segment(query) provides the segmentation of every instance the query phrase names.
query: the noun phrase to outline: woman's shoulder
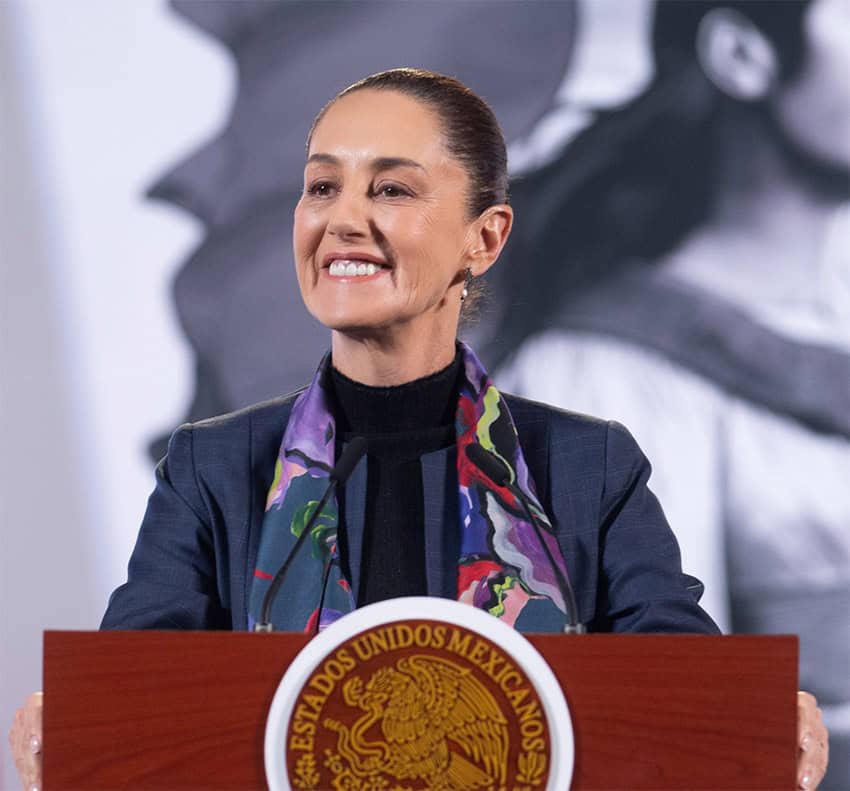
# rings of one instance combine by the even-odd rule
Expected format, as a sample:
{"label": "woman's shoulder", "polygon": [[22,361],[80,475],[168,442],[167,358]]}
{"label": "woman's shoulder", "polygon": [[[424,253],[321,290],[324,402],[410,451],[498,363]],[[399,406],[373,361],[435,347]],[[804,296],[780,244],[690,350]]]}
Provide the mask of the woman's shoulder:
{"label": "woman's shoulder", "polygon": [[557,470],[583,470],[585,474],[594,471],[604,476],[637,473],[642,467],[651,468],[646,457],[628,428],[619,422],[561,408],[507,393],[502,393],[513,418],[524,450],[537,454],[544,453],[548,465]]}
{"label": "woman's shoulder", "polygon": [[588,434],[595,435],[606,432],[612,422],[605,419],[510,393],[503,392],[502,395],[507,405],[518,431],[524,428],[545,427],[549,430],[573,435]]}
{"label": "woman's shoulder", "polygon": [[544,476],[553,480],[580,477],[586,482],[592,477],[596,478],[599,487],[603,486],[609,462],[612,458],[616,466],[623,465],[627,456],[636,461],[643,456],[627,429],[619,423],[510,394],[503,394],[514,421],[524,454],[536,479]]}
{"label": "woman's shoulder", "polygon": [[168,445],[168,458],[189,450],[195,464],[220,464],[224,458],[233,460],[246,454],[262,457],[276,454],[292,408],[302,390],[250,405],[228,413],[192,422],[184,423],[174,431]]}
{"label": "woman's shoulder", "polygon": [[306,388],[301,388],[290,393],[252,404],[230,412],[186,424],[194,430],[206,432],[225,432],[229,430],[237,429],[253,423],[264,424],[268,422],[276,423],[282,419],[286,420],[297,398]]}

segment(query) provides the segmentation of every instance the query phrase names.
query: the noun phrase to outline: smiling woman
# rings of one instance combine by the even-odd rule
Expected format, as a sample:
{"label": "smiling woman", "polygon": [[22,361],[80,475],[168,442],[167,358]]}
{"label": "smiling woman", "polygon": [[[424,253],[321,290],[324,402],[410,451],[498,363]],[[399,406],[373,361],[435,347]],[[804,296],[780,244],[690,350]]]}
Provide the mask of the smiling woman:
{"label": "smiling woman", "polygon": [[[310,134],[303,195],[295,211],[294,248],[298,279],[306,306],[319,321],[335,331],[332,342],[335,368],[367,384],[398,384],[438,371],[452,362],[463,291],[470,279],[483,274],[495,261],[510,231],[513,213],[507,204],[504,143],[492,154],[487,135],[473,135],[480,150],[475,157],[461,142],[451,142],[460,132],[451,124],[458,105],[472,105],[476,113],[468,113],[463,139],[470,137],[470,127],[495,128],[495,119],[482,101],[453,81],[443,78],[442,96],[452,93],[453,102],[440,103],[398,90],[418,86],[415,79],[390,72],[356,83],[322,111]],[[399,347],[407,350],[404,369],[393,366],[388,381],[386,359],[396,359]],[[501,163],[494,173],[468,168],[467,161]]]}
{"label": "smiling woman", "polygon": [[[702,585],[681,570],[678,546],[649,487],[650,465],[624,427],[500,393],[471,349],[456,340],[468,280],[493,266],[511,230],[513,214],[507,202],[505,143],[487,104],[451,77],[404,68],[370,77],[346,90],[320,113],[309,138],[303,192],[295,213],[294,252],[301,297],[312,314],[331,331],[331,346],[308,388],[213,420],[182,426],[172,437],[130,561],[128,580],[111,597],[102,628],[275,629],[319,631],[363,604],[395,597],[427,595],[454,599],[486,611],[522,632],[560,632],[580,621],[591,632],[718,632],[698,603]],[[806,770],[815,778],[825,762],[825,733],[810,698],[803,698],[800,723]],[[13,736],[22,771],[33,766],[30,737],[39,735],[36,717],[23,714]],[[285,560],[291,570],[284,586],[275,574]],[[366,446],[366,459],[353,463],[351,447]],[[338,495],[327,497],[333,480],[340,480]]]}

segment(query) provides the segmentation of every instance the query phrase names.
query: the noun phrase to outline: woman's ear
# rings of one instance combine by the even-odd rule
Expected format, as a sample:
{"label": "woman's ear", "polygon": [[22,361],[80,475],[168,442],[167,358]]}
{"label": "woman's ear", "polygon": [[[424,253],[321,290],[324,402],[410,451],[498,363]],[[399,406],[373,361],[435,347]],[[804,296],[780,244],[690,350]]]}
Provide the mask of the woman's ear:
{"label": "woman's ear", "polygon": [[776,52],[771,42],[749,19],[739,12],[729,8],[718,8],[707,13],[699,23],[696,40],[696,54],[702,69],[709,80],[721,91],[731,97],[743,101],[757,101],[766,97],[775,85],[778,73],[778,65]]}
{"label": "woman's ear", "polygon": [[508,204],[499,204],[487,208],[473,223],[466,264],[472,271],[473,276],[477,277],[484,274],[496,261],[508,238],[513,224],[513,210]]}

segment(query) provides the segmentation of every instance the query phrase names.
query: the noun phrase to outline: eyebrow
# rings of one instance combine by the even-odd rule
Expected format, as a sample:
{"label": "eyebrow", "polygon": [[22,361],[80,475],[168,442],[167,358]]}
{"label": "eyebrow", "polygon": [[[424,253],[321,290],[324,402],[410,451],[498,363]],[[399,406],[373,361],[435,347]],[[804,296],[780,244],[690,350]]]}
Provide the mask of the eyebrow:
{"label": "eyebrow", "polygon": [[[374,172],[390,169],[398,167],[412,167],[427,172],[424,166],[412,159],[401,157],[379,157],[372,160],[370,164]],[[318,153],[314,153],[307,159],[307,163],[319,162],[334,165],[340,165],[340,160],[336,157],[330,154]]]}

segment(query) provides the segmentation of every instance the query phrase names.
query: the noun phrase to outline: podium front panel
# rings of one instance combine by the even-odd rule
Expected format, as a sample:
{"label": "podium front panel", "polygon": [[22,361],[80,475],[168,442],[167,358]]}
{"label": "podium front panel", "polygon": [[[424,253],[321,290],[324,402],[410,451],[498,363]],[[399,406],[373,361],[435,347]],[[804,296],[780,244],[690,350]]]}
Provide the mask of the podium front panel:
{"label": "podium front panel", "polygon": [[[141,631],[137,632],[46,632],[44,644],[44,787],[48,789],[265,789],[263,743],[268,710],[282,674],[309,638],[301,634],[271,634]],[[574,789],[771,789],[795,787],[798,640],[794,637],[619,635],[529,635],[530,640],[549,662],[567,698],[575,732],[576,761],[573,784]]]}

